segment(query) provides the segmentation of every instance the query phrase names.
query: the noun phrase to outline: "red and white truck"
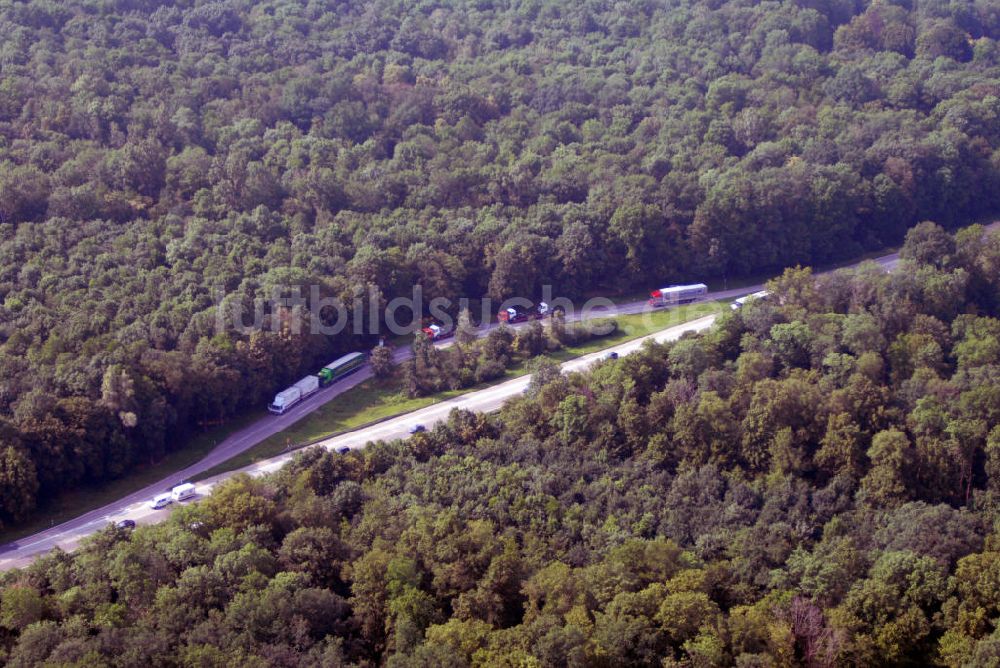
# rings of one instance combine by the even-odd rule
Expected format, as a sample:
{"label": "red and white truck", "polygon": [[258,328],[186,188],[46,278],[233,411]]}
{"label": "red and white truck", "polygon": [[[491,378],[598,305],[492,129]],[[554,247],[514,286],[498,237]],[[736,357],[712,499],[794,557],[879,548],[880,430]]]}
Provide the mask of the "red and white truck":
{"label": "red and white truck", "polygon": [[551,310],[546,302],[540,302],[531,308],[517,307],[512,307],[501,309],[497,315],[498,321],[502,323],[513,324],[523,322],[534,319],[542,319],[552,314]]}
{"label": "red and white truck", "polygon": [[431,341],[439,341],[454,336],[455,332],[454,326],[446,327],[436,324],[431,324],[421,330]]}
{"label": "red and white truck", "polygon": [[699,283],[700,284],[680,285],[670,286],[651,291],[648,303],[650,307],[663,307],[691,303],[706,296],[708,292],[708,288],[705,284]]}

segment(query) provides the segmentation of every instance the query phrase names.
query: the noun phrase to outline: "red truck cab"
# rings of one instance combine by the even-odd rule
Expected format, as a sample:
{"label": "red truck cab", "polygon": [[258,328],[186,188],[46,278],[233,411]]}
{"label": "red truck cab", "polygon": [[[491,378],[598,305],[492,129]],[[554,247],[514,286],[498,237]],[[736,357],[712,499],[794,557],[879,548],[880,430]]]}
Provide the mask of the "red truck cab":
{"label": "red truck cab", "polygon": [[432,324],[427,327],[423,328],[422,331],[430,340],[435,341],[444,339],[454,335],[454,327],[448,328],[447,329],[440,325],[436,324]]}
{"label": "red truck cab", "polygon": [[542,319],[551,315],[552,310],[546,302],[540,302],[529,309],[517,307],[513,307],[501,309],[497,315],[498,322],[512,324],[533,320]]}
{"label": "red truck cab", "polygon": [[530,317],[528,312],[511,306],[510,308],[502,309],[498,312],[498,321],[502,323],[513,324],[527,321]]}

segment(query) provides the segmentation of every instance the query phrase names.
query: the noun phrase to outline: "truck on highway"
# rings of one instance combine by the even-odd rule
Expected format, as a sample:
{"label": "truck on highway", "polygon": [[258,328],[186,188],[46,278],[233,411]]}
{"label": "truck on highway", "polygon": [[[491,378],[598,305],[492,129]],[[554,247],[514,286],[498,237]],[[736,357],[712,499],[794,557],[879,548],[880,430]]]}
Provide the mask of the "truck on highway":
{"label": "truck on highway", "polygon": [[768,297],[770,293],[764,289],[739,298],[733,301],[730,306],[733,311],[738,310],[744,306],[748,301],[759,300]]}
{"label": "truck on highway", "polygon": [[320,387],[326,387],[340,379],[355,372],[365,364],[366,358],[365,354],[360,352],[354,352],[343,356],[337,359],[323,367],[318,374]]}
{"label": "truck on highway", "polygon": [[651,291],[648,303],[650,307],[659,307],[672,306],[690,303],[702,298],[707,295],[708,289],[705,284],[699,283],[698,284],[680,285],[675,285]]}
{"label": "truck on highway", "polygon": [[455,329],[453,326],[447,327],[434,323],[420,330],[432,341],[436,341],[445,339],[455,335]]}
{"label": "truck on highway", "polygon": [[303,378],[290,387],[278,393],[275,397],[272,403],[268,405],[268,411],[274,414],[281,415],[298,403],[315,392],[319,389],[319,377],[310,375]]}
{"label": "truck on highway", "polygon": [[521,307],[510,307],[499,310],[498,312],[497,317],[499,323],[513,324],[529,320],[530,316],[529,311]]}
{"label": "truck on highway", "polygon": [[502,308],[497,315],[498,321],[502,323],[513,324],[534,319],[542,319],[551,314],[551,310],[549,306],[546,302],[540,302],[530,308],[516,307]]}

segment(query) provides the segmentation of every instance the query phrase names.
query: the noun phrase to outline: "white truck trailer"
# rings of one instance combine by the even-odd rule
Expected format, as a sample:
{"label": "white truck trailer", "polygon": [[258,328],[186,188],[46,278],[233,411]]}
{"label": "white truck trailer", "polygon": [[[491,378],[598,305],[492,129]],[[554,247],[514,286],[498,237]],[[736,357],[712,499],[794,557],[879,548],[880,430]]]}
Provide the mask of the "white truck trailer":
{"label": "white truck trailer", "polygon": [[769,296],[769,292],[765,290],[761,290],[739,298],[733,301],[730,305],[732,310],[738,310],[749,301],[764,299]]}
{"label": "white truck trailer", "polygon": [[675,285],[651,291],[648,302],[649,306],[656,307],[672,306],[682,304],[691,303],[706,296],[708,292],[708,287],[704,284],[679,285]]}
{"label": "white truck trailer", "polygon": [[319,377],[311,375],[303,378],[290,387],[278,393],[275,397],[273,401],[268,407],[269,412],[279,415],[284,413],[296,404],[317,391],[319,388]]}

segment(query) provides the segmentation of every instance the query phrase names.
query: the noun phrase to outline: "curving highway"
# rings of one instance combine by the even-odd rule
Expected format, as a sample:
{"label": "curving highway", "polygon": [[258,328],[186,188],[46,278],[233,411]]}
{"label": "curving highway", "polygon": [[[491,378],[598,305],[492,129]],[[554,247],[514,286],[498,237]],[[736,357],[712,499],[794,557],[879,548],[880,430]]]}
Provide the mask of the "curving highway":
{"label": "curving highway", "polygon": [[[320,391],[280,416],[266,415],[251,425],[230,435],[200,461],[111,503],[44,531],[0,547],[0,570],[22,567],[55,547],[70,551],[86,536],[113,522],[127,518],[145,524],[161,521],[169,513],[165,510],[152,510],[145,504],[150,498],[224,462],[288,427],[341,394],[372,377],[370,368],[364,367],[359,371]],[[321,441],[317,445],[331,449],[358,448],[370,442],[408,436],[410,426],[418,423],[430,426],[445,419],[452,409],[459,408],[476,411],[494,411],[508,398],[524,391],[530,376],[523,376],[406,414]],[[712,324],[716,316],[706,316],[641,338],[566,362],[561,365],[564,372],[581,370],[612,351],[625,355],[637,349],[647,338],[661,341],[674,340],[685,332],[704,330]],[[289,453],[247,467],[239,471],[260,475],[277,470],[294,455]],[[759,284],[710,293],[706,298],[714,300],[734,298],[760,290],[763,286]],[[605,314],[637,314],[650,310],[645,301],[617,304]],[[232,472],[207,479],[196,485],[198,496],[206,495],[216,483],[236,473]],[[890,272],[899,262],[898,252],[871,260]],[[397,363],[409,358],[412,354],[408,346],[394,350],[393,359]],[[481,336],[498,325],[494,323],[478,330]],[[581,314],[571,315],[568,320],[579,319]],[[999,221],[987,227],[997,228]],[[443,347],[451,343],[437,344]]]}
{"label": "curving highway", "polygon": [[[56,547],[71,551],[86,536],[113,522],[129,518],[139,524],[149,524],[161,521],[168,516],[168,510],[153,510],[146,505],[150,498],[193,475],[210,467],[203,464],[210,456],[202,461],[160,482],[138,491],[109,505],[9,546],[0,559],[0,570],[25,566],[38,556]],[[498,409],[505,400],[524,391],[530,380],[530,375],[525,375],[363,428],[326,439],[315,445],[326,449],[359,448],[373,441],[406,437],[414,424],[431,426],[446,419],[452,409],[462,409],[483,412]],[[629,342],[567,361],[561,365],[563,372],[580,371],[612,351],[625,356],[637,349],[648,339],[663,341],[674,340],[689,331],[701,331],[711,326],[717,316],[709,315]],[[294,451],[237,470],[212,477],[196,484],[197,498],[208,494],[216,484],[241,471],[256,476],[276,471],[294,456]],[[240,433],[245,439],[264,438],[260,434],[273,433],[270,429],[254,425]],[[298,413],[296,420],[319,406],[323,401],[316,401],[312,406]],[[354,386],[365,377],[358,373],[351,381]],[[341,392],[348,388],[346,384],[339,388]]]}

